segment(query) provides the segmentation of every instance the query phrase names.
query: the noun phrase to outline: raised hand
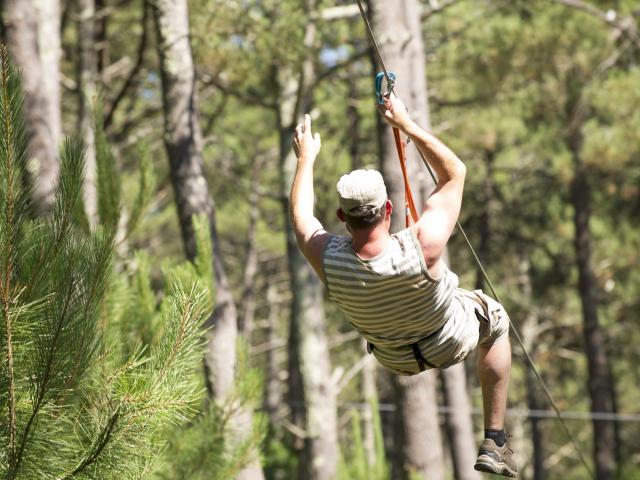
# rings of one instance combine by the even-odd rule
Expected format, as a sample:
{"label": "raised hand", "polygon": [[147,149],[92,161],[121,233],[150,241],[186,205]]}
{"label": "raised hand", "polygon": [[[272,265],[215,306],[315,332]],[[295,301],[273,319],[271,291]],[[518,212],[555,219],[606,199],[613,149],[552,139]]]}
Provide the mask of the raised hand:
{"label": "raised hand", "polygon": [[311,119],[309,114],[305,114],[304,119],[304,123],[298,124],[295,129],[292,139],[292,144],[296,155],[298,159],[304,158],[305,159],[314,160],[321,148],[321,141],[319,133],[312,134],[311,125]]}

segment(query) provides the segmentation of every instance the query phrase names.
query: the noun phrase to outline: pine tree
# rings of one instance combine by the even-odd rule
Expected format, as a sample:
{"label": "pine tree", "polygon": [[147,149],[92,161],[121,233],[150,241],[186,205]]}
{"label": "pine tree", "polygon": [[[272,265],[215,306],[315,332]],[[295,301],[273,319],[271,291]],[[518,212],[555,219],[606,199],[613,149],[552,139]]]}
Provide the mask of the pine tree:
{"label": "pine tree", "polygon": [[[169,428],[193,416],[203,392],[193,372],[202,355],[202,325],[210,310],[206,288],[195,282],[185,287],[176,277],[158,306],[140,274],[130,277],[113,271],[114,244],[119,216],[119,195],[106,141],[98,145],[98,201],[101,224],[89,232],[82,202],[82,190],[85,147],[77,137],[66,140],[61,149],[61,171],[55,191],[51,218],[30,219],[30,191],[25,186],[27,147],[19,76],[9,64],[5,48],[0,53],[0,345],[2,352],[0,367],[0,421],[0,474],[5,478],[140,478],[155,468],[153,463],[165,441]],[[154,334],[144,337],[136,334],[136,325],[126,313],[140,313],[137,322],[150,322]],[[147,296],[125,295],[135,286]]]}

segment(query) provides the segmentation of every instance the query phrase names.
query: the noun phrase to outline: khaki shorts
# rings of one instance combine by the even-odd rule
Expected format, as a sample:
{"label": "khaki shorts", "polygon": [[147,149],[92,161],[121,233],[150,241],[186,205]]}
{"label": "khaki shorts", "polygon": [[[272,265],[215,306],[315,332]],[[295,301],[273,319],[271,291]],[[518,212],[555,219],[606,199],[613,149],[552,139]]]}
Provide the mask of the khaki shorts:
{"label": "khaki shorts", "polygon": [[[420,340],[416,344],[428,368],[446,368],[462,361],[479,345],[489,345],[508,333],[510,324],[509,317],[503,306],[480,290],[470,291],[458,288],[452,301],[457,303],[457,314],[447,322],[439,331]],[[420,372],[419,364],[411,345],[393,349],[378,348],[368,343],[369,352],[374,354],[380,363],[386,368],[394,373],[402,375],[412,375]]]}
{"label": "khaki shorts", "polygon": [[510,323],[509,317],[504,307],[495,300],[480,290],[470,291],[462,289],[457,289],[456,294],[457,299],[462,305],[465,313],[461,318],[459,317],[452,321],[458,326],[451,327],[452,334],[447,336],[437,343],[425,346],[421,349],[425,358],[439,368],[446,368],[462,361],[479,345],[490,345],[503,336],[508,334]]}
{"label": "khaki shorts", "polygon": [[510,324],[510,319],[503,305],[499,303],[481,290],[468,291],[460,289],[461,292],[473,300],[478,305],[474,312],[480,323],[479,327],[480,331],[478,344],[480,345],[493,343],[499,338],[509,332]]}

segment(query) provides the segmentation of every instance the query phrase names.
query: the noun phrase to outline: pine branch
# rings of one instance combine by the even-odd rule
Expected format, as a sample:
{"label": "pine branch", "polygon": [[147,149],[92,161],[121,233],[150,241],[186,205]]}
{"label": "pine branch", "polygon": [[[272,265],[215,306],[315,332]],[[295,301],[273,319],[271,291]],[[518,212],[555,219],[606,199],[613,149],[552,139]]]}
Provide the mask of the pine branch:
{"label": "pine branch", "polygon": [[54,253],[64,243],[72,229],[74,216],[82,200],[82,186],[84,178],[86,147],[80,137],[75,136],[65,139],[62,148],[62,155],[61,167],[55,194],[55,201],[53,213],[53,224],[56,231],[56,241],[54,245]]}
{"label": "pine branch", "polygon": [[322,81],[338,73],[339,71],[348,67],[358,60],[366,57],[370,52],[369,48],[366,48],[355,52],[343,61],[339,62],[332,66],[327,68],[316,75],[315,79],[310,87],[311,90],[315,89]]}
{"label": "pine branch", "polygon": [[121,186],[117,167],[117,163],[108,144],[103,123],[102,103],[98,101],[96,107],[94,114],[94,124],[96,151],[97,188],[98,198],[98,211],[100,222],[115,236],[117,232],[121,211]]}
{"label": "pine branch", "polygon": [[126,239],[135,230],[142,215],[149,203],[151,195],[155,188],[156,183],[153,166],[149,153],[149,146],[144,144],[139,147],[140,169],[140,174],[139,189],[131,211],[127,225],[126,234]]}
{"label": "pine branch", "polygon": [[40,254],[38,259],[34,261],[36,267],[26,283],[27,289],[27,296],[42,281],[42,277],[51,263],[60,253],[72,229],[74,216],[79,210],[84,211],[81,197],[84,169],[85,145],[79,137],[71,137],[64,140],[62,148],[61,165],[58,183],[55,193],[55,201],[53,214],[54,236],[53,244],[45,249],[44,244],[40,249]]}
{"label": "pine branch", "polygon": [[[104,284],[111,266],[111,255],[113,248],[113,238],[110,236],[106,239],[99,237],[100,230],[95,233],[97,245],[95,247],[98,251],[97,263],[93,265],[93,272],[91,285],[88,294],[84,295],[85,301],[85,306],[82,314],[82,318],[90,318],[90,307],[101,298],[104,291]],[[92,336],[89,335],[81,337],[79,346],[74,349],[74,359],[71,373],[65,383],[65,389],[69,388],[78,375],[81,370],[87,368],[86,359],[87,346],[84,340],[91,340]],[[104,241],[104,244],[99,243]]]}
{"label": "pine branch", "polygon": [[172,343],[169,355],[164,361],[157,376],[155,384],[159,384],[163,379],[167,370],[171,365],[184,343],[186,334],[186,324],[191,316],[193,304],[189,301],[183,306],[185,307],[178,322],[178,330],[177,335]]}
{"label": "pine branch", "polygon": [[10,472],[15,468],[16,432],[16,409],[12,325],[10,308],[11,300],[10,296],[14,250],[14,240],[15,175],[15,159],[13,147],[14,141],[11,106],[9,99],[9,78],[11,74],[10,69],[8,52],[5,46],[0,46],[0,53],[2,64],[2,112],[5,141],[6,155],[4,159],[7,189],[6,193],[7,197],[4,203],[6,223],[5,238],[6,243],[3,247],[3,262],[2,283],[0,287],[0,292],[2,296],[2,307],[5,324],[5,336],[7,355],[7,366],[9,405],[9,458]]}
{"label": "pine branch", "polygon": [[[90,310],[101,297],[102,288],[110,263],[112,244],[110,239],[104,239],[99,236],[99,231],[94,239],[94,245],[90,246],[86,253],[93,261],[88,270],[91,281],[85,294],[80,297],[84,303],[81,310],[75,312],[75,301],[82,286],[82,279],[74,272],[75,264],[66,257],[60,260],[63,270],[58,274],[67,281],[61,285],[65,290],[61,302],[61,309],[54,314],[51,335],[46,335],[47,341],[43,346],[46,350],[43,366],[38,372],[35,397],[31,413],[24,429],[16,456],[15,475],[18,471],[36,419],[53,387],[52,383],[56,380],[55,371],[62,349],[67,339],[70,320],[75,316],[83,320],[95,318]],[[73,351],[74,359],[72,368],[74,376],[83,368],[87,368],[89,363],[87,341],[95,337],[91,331],[80,337]],[[50,301],[51,305],[58,301],[55,297]],[[69,378],[64,384],[71,383]],[[72,250],[70,254],[76,253]]]}
{"label": "pine branch", "polygon": [[55,330],[53,340],[50,344],[43,377],[43,381],[36,386],[37,395],[31,413],[22,435],[20,445],[17,451],[15,464],[14,468],[10,471],[11,476],[9,478],[15,478],[18,472],[33,423],[41,408],[47,392],[47,388],[50,381],[53,362],[58,340],[62,331],[63,321],[65,318],[67,310],[71,303],[71,295],[73,289],[69,288],[64,301],[63,311]]}
{"label": "pine branch", "polygon": [[605,11],[590,3],[582,0],[550,0],[553,2],[585,13],[612,27],[616,30],[625,34],[629,39],[634,44],[636,48],[640,48],[640,37],[634,19],[629,17],[627,18],[623,17],[621,18],[615,10],[611,10]]}
{"label": "pine branch", "polygon": [[74,477],[96,462],[100,455],[111,439],[121,414],[122,403],[121,402],[110,416],[104,427],[93,444],[89,454],[70,472],[59,478],[59,480],[67,480]]}
{"label": "pine branch", "polygon": [[204,317],[205,293],[194,284],[189,293],[185,294],[179,283],[173,286],[173,291],[170,296],[171,301],[175,301],[178,305],[172,305],[172,313],[178,318],[177,322],[168,322],[168,327],[175,327],[165,332],[163,341],[160,346],[160,350],[169,347],[168,355],[161,351],[157,352],[154,356],[158,370],[154,386],[159,385],[164,379],[168,370],[182,360],[189,358],[190,348],[197,340],[201,333],[200,329],[201,321]]}
{"label": "pine branch", "polygon": [[[107,452],[107,445],[111,451],[128,438],[139,438],[138,425],[145,424],[144,429],[149,429],[150,419],[165,417],[160,426],[170,421],[183,420],[187,418],[183,413],[194,402],[191,396],[181,395],[180,390],[186,387],[172,382],[167,382],[167,378],[184,378],[187,369],[199,354],[196,347],[201,335],[199,329],[203,316],[203,293],[194,288],[186,294],[179,285],[174,285],[174,291],[166,298],[171,308],[167,313],[168,330],[165,334],[157,352],[152,352],[149,362],[130,361],[106,383],[121,382],[116,391],[126,385],[125,391],[119,393],[120,399],[100,428],[97,436],[75,468],[61,476],[58,480],[67,480],[81,475],[90,467],[98,462],[103,462],[112,454]],[[151,381],[139,383],[139,379],[149,376],[139,377],[146,365],[146,372],[152,376]],[[170,399],[165,396],[167,386],[173,386]],[[126,390],[129,386],[134,388],[138,385],[143,389],[136,391]],[[189,392],[197,392],[189,386]],[[136,437],[129,437],[135,433]]]}

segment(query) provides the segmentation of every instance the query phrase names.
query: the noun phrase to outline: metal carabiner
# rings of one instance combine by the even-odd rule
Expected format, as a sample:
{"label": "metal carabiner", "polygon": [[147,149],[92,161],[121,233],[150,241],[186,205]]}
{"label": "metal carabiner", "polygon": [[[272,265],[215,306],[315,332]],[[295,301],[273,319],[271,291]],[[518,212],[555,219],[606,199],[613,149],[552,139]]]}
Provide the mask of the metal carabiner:
{"label": "metal carabiner", "polygon": [[[376,75],[375,82],[375,90],[377,101],[380,105],[384,104],[384,95],[382,92],[382,81],[386,76],[384,72],[381,72]],[[392,72],[387,72],[388,76],[387,87],[387,94],[390,94],[393,90],[397,76]]]}

